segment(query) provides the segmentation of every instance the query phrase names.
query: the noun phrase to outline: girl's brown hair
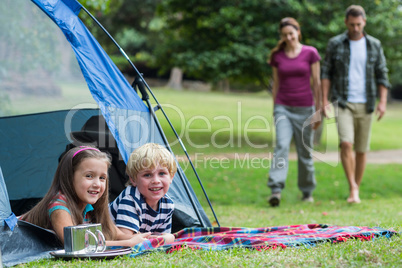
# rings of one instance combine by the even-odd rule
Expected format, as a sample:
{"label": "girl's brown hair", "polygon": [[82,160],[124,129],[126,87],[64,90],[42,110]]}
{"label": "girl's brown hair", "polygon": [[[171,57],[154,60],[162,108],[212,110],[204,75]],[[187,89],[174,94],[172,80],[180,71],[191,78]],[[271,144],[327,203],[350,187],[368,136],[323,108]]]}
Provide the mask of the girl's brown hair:
{"label": "girl's brown hair", "polygon": [[[52,229],[51,221],[48,215],[48,208],[49,204],[60,191],[66,198],[67,202],[67,206],[70,211],[72,219],[74,225],[83,224],[83,216],[81,212],[78,208],[79,199],[74,189],[73,181],[74,173],[78,167],[85,159],[92,158],[98,159],[106,162],[109,169],[111,162],[111,158],[107,153],[101,152],[95,148],[83,150],[79,147],[76,147],[69,150],[62,158],[58,166],[52,183],[47,193],[39,203],[29,211],[21,217],[21,219],[42,227],[48,229]],[[107,240],[113,240],[116,235],[116,229],[109,215],[108,206],[108,196],[109,180],[107,180],[105,187],[105,191],[93,206],[94,210],[89,212],[91,217],[92,223],[101,223],[103,232]]]}
{"label": "girl's brown hair", "polygon": [[[301,36],[301,31],[299,23],[295,19],[290,17],[286,17],[281,20],[279,26],[279,30],[280,32],[282,28],[287,26],[291,26],[295,28],[298,31],[299,35],[299,41],[301,41],[302,35]],[[270,63],[274,54],[279,51],[284,49],[286,45],[286,41],[281,38],[278,42],[276,46],[271,50],[268,63]]]}

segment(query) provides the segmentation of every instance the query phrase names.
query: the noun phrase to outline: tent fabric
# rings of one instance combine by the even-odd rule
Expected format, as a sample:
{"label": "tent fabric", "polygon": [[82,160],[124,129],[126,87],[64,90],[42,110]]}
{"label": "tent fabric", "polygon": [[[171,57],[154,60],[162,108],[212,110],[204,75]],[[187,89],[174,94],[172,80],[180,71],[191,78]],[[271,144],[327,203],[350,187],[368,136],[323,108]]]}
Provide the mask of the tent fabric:
{"label": "tent fabric", "polygon": [[[148,142],[155,142],[167,146],[162,138],[164,134],[159,132],[154,119],[146,106],[96,40],[77,16],[79,3],[74,0],[53,1],[43,0],[31,0],[37,5],[59,26],[70,43],[92,95],[97,102],[110,131],[115,139],[123,159],[126,163],[130,154],[134,149]],[[183,172],[179,166],[169,193],[175,202],[177,210],[190,214],[196,213],[198,220],[191,225],[211,226],[209,220],[197,199]],[[187,219],[192,221],[193,216]]]}
{"label": "tent fabric", "polygon": [[16,200],[30,198],[40,198],[44,196],[48,190],[52,181],[58,164],[58,160],[60,156],[65,150],[66,145],[72,142],[69,132],[78,131],[91,116],[100,114],[98,109],[81,109],[79,110],[68,110],[42,113],[7,117],[0,118],[0,148],[2,148],[0,155],[0,160],[10,200]]}
{"label": "tent fabric", "polygon": [[[29,205],[43,197],[48,190],[57,167],[59,158],[68,147],[76,145],[71,135],[81,131],[87,121],[94,116],[103,116],[125,163],[131,152],[139,146],[148,142],[156,142],[168,147],[165,143],[164,134],[157,126],[157,120],[149,111],[153,107],[147,107],[95,39],[77,16],[81,9],[79,2],[74,0],[30,0],[35,4],[59,27],[70,44],[92,96],[98,104],[99,109],[68,110],[7,117],[0,117],[0,162],[11,205],[11,211],[14,211],[14,204],[31,200]],[[49,256],[48,251],[60,248],[57,244],[58,240],[53,233],[33,225],[18,222],[14,231],[4,225],[0,230],[0,240],[3,264],[7,266]],[[175,212],[173,216],[173,232],[188,227],[207,227],[211,225],[180,165],[168,192],[175,203]],[[8,201],[5,195],[1,195],[2,218],[9,215]],[[23,209],[30,209],[28,205],[23,202]],[[0,193],[6,192],[2,187]]]}
{"label": "tent fabric", "polygon": [[102,103],[107,107],[115,107],[143,111],[147,111],[146,107],[119,70],[89,31],[78,17],[81,5],[75,0],[31,0],[56,23],[65,35],[76,55],[77,60],[94,98],[98,103]]}
{"label": "tent fabric", "polygon": [[0,231],[0,237],[1,261],[5,267],[16,266],[14,265],[51,257],[50,252],[57,250],[64,248],[63,247],[56,235],[51,231],[23,221],[18,221],[18,222],[14,230],[12,230],[5,228]]}
{"label": "tent fabric", "polygon": [[2,171],[0,166],[0,228],[4,226],[4,220],[8,218],[11,214],[12,213],[11,208],[9,202],[8,193],[6,187],[5,181],[4,180]]}
{"label": "tent fabric", "polygon": [[16,265],[22,263],[50,257],[49,252],[62,248],[62,246],[60,242],[53,232],[23,221],[18,221],[14,213],[12,213],[8,198],[7,190],[0,166],[0,268],[3,265],[7,267]]}
{"label": "tent fabric", "polygon": [[8,228],[12,231],[13,231],[17,223],[17,219],[14,213],[12,213],[9,201],[8,194],[5,182],[3,176],[2,171],[0,166],[0,228]]}
{"label": "tent fabric", "polygon": [[120,117],[116,117],[114,112],[116,109],[127,110],[149,113],[147,108],[122,74],[96,40],[77,16],[79,3],[74,0],[53,1],[41,0],[31,0],[37,5],[59,26],[70,43],[92,95],[97,102],[105,118],[110,130],[115,138],[125,161],[127,161],[130,153],[138,144],[128,141],[122,139],[125,137],[120,137],[120,133],[124,133],[128,129],[132,127],[126,123],[128,122]]}
{"label": "tent fabric", "polygon": [[[92,95],[96,101],[121,154],[122,158],[126,162],[131,152],[140,145],[149,142],[155,142],[167,146],[164,142],[163,135],[157,127],[155,119],[115,65],[77,16],[81,6],[76,0],[31,0],[54,22],[58,25],[70,43]],[[16,201],[31,199],[37,202],[47,191],[50,185],[57,166],[59,157],[65,150],[67,145],[73,143],[70,136],[72,132],[78,132],[92,115],[100,114],[98,110],[84,109],[86,110],[69,110],[0,118],[0,163],[3,168],[4,175],[13,212]],[[196,197],[192,188],[185,176],[181,167],[174,178],[169,193],[176,205],[177,215],[181,227],[200,226],[211,226],[209,220]],[[30,209],[24,203],[23,209]]]}

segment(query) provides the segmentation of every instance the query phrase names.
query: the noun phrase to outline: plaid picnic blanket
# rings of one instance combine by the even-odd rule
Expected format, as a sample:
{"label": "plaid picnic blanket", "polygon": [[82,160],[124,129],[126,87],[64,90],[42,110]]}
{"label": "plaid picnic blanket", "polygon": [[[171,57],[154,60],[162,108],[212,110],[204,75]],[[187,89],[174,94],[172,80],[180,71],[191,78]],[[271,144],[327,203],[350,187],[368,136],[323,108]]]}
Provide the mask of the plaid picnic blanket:
{"label": "plaid picnic blanket", "polygon": [[181,250],[188,248],[195,250],[221,250],[235,248],[246,248],[260,250],[281,247],[281,248],[303,246],[314,246],[319,243],[328,242],[336,243],[343,242],[353,238],[365,241],[369,240],[373,240],[377,237],[390,237],[397,233],[391,230],[387,230],[379,227],[374,228],[355,226],[340,226],[320,224],[308,224],[304,225],[298,225],[256,228],[228,227],[186,228],[174,234],[176,238],[175,242],[165,245],[163,239],[151,239],[133,247],[133,252],[131,258],[149,252],[160,251],[164,251],[168,253]]}

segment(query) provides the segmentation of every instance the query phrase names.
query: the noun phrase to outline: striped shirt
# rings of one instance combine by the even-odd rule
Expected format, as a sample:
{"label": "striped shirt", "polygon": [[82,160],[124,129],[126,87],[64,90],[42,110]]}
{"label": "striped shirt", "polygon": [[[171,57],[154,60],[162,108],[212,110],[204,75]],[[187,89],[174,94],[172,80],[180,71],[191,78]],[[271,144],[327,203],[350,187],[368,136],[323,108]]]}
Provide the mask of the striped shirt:
{"label": "striped shirt", "polygon": [[144,232],[163,233],[171,233],[172,217],[174,209],[174,204],[170,197],[166,195],[159,200],[158,211],[154,211],[146,202],[144,198],[136,187],[129,186],[123,190],[119,196],[114,201],[109,204],[109,210],[111,217],[115,222],[116,226],[126,228],[135,232],[144,233]]}
{"label": "striped shirt", "polygon": [[[59,209],[67,211],[71,216],[71,213],[67,206],[67,200],[65,196],[65,195],[60,192],[52,199],[48,206],[48,215],[51,220],[51,215],[55,210],[59,210]],[[91,218],[89,212],[93,210],[93,208],[91,204],[87,204],[83,212],[83,223],[91,223]]]}

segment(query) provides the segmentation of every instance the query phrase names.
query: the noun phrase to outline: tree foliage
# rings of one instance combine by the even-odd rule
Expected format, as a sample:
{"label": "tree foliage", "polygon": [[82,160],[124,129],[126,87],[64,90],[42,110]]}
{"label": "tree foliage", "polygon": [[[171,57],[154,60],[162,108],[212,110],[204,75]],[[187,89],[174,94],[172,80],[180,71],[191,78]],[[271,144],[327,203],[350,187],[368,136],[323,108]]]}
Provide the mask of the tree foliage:
{"label": "tree foliage", "polygon": [[269,9],[269,2],[256,0],[242,1],[214,1],[208,0],[194,1],[168,0],[162,2],[159,8],[159,14],[165,22],[163,31],[165,35],[163,44],[156,49],[159,61],[167,69],[173,66],[178,66],[188,75],[210,81],[215,82],[225,79],[236,79],[250,81],[257,81],[261,84],[267,84],[266,75],[267,71],[266,58],[268,51],[268,41],[266,37],[272,32],[272,27],[266,19]]}
{"label": "tree foliage", "polygon": [[[157,5],[162,1],[160,0],[114,0],[113,5],[109,4],[107,9],[99,9],[99,4],[97,7],[93,6],[90,10],[118,43],[130,57],[134,61],[148,61],[150,66],[152,61],[152,52],[155,46],[160,43],[157,31],[152,31],[152,25],[157,19],[155,15]],[[120,67],[129,66],[125,58],[123,58],[118,49],[105,33],[90,20],[86,20],[86,25],[87,23],[98,40],[113,59]],[[103,2],[101,1],[87,0],[87,2]]]}
{"label": "tree foliage", "polygon": [[354,4],[360,4],[365,8],[368,15],[367,32],[381,40],[392,72],[393,67],[402,56],[396,44],[401,42],[401,2],[397,0],[353,1],[346,0],[338,1],[303,0],[261,0],[224,1],[204,0],[200,1],[190,0],[164,0],[159,7],[159,14],[164,22],[164,42],[155,47],[161,68],[169,69],[174,66],[180,67],[188,74],[209,81],[215,82],[224,79],[254,81],[267,86],[270,70],[266,63],[267,56],[278,40],[278,24],[281,18],[290,16],[296,18],[300,22],[302,29],[303,43],[316,47],[323,57],[327,43],[329,38],[346,30],[344,23],[344,12],[347,6]]}
{"label": "tree foliage", "polygon": [[[402,80],[401,75],[393,75],[397,70],[401,70],[401,51],[397,45],[402,42],[402,28],[400,24],[402,17],[401,0],[346,0],[332,1],[310,0],[166,0],[114,0],[112,6],[110,0],[105,1],[95,0],[82,0],[83,5],[88,5],[95,15],[129,55],[138,61],[147,61],[147,64],[156,67],[162,72],[168,73],[173,67],[181,68],[185,75],[211,82],[226,80],[248,83],[257,86],[268,87],[271,69],[266,62],[269,53],[279,39],[278,26],[280,19],[290,16],[296,18],[302,26],[303,43],[317,48],[320,54],[324,56],[327,43],[330,38],[345,31],[344,14],[346,7],[352,4],[359,4],[365,8],[367,15],[366,31],[382,41],[388,64],[393,80]],[[95,35],[111,54],[117,53],[116,49],[103,33],[95,26]]]}

